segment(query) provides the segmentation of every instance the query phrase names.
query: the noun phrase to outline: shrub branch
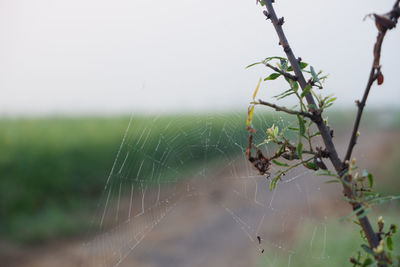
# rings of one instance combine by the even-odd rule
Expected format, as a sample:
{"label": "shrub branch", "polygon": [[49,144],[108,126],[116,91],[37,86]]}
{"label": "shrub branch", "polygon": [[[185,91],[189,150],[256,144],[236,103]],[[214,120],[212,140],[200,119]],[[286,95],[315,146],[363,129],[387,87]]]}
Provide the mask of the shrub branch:
{"label": "shrub branch", "polygon": [[[370,88],[375,80],[379,80],[381,75],[379,62],[381,47],[383,39],[387,30],[395,26],[400,15],[399,4],[400,0],[397,0],[393,8],[389,13],[382,16],[374,14],[375,19],[379,32],[374,49],[374,62],[363,99],[359,105],[359,109],[354,128],[348,151],[344,163],[339,157],[336,149],[332,140],[332,136],[329,129],[323,119],[319,110],[311,109],[313,121],[315,122],[319,130],[324,143],[328,152],[328,156],[340,178],[344,180],[343,187],[344,196],[349,199],[357,199],[357,193],[353,191],[351,187],[352,177],[348,175],[347,162],[350,159],[352,150],[356,142],[357,133],[362,113]],[[278,19],[272,4],[273,0],[265,0],[264,2],[268,12],[263,13],[270,19],[280,40],[280,44],[283,48],[292,67],[300,86],[303,91],[306,89],[307,83],[301,70],[299,63],[294,54],[284,33],[282,26],[285,23],[283,17]],[[371,248],[377,248],[380,240],[379,237],[374,231],[367,216],[365,216],[365,209],[362,204],[350,201],[353,210],[357,212],[359,222]],[[308,93],[305,97],[309,106],[315,107],[315,101],[312,94]],[[268,105],[272,107],[276,109],[276,106]]]}

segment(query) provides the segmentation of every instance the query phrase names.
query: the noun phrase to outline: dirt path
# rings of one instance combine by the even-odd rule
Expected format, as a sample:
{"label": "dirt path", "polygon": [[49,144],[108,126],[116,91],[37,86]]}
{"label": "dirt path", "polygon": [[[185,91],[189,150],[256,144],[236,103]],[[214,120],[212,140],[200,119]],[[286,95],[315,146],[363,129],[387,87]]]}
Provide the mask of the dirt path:
{"label": "dirt path", "polygon": [[[227,266],[256,266],[260,261],[260,257],[270,257],[275,249],[290,256],[291,243],[296,231],[296,227],[311,220],[317,225],[331,218],[337,218],[338,214],[346,214],[349,210],[341,199],[341,191],[337,185],[325,185],[326,178],[316,177],[303,169],[294,172],[281,183],[277,191],[271,192],[268,188],[268,181],[251,170],[245,161],[239,160],[226,169],[216,168],[205,177],[188,180],[177,185],[171,192],[169,201],[161,202],[133,220],[123,223],[104,234],[97,236],[90,241],[84,240],[69,241],[40,248],[32,248],[29,253],[18,251],[13,253],[18,256],[6,266],[58,266],[139,266],[148,267]],[[399,139],[400,133],[386,133],[378,135],[372,133],[362,139],[356,157],[360,159],[360,165],[367,164],[366,158],[375,159],[383,149],[393,141]],[[339,151],[343,154],[343,145]]]}

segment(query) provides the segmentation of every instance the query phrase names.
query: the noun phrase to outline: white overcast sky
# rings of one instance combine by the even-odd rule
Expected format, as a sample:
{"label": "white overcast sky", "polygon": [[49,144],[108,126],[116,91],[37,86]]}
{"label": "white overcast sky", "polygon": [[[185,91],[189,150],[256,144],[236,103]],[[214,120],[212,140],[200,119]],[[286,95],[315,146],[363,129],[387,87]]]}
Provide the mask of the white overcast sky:
{"label": "white overcast sky", "polygon": [[[187,111],[231,109],[246,109],[259,77],[266,76],[266,69],[261,66],[246,70],[245,66],[268,56],[283,55],[272,25],[264,19],[261,7],[255,5],[256,0],[175,0],[165,1],[129,0],[0,0],[0,115],[65,114],[112,114],[151,111]],[[277,0],[275,5],[279,16],[285,16],[284,28],[295,54],[330,75],[326,85],[327,93],[335,93],[339,98],[338,103],[343,106],[353,105],[355,99],[361,96],[372,61],[372,47],[376,37],[376,28],[371,20],[362,21],[365,15],[371,12],[387,12],[393,4],[394,0],[338,0],[334,1],[312,0]],[[399,72],[400,66],[399,46],[400,42],[400,28],[388,33],[383,46],[382,64],[385,77],[384,85],[372,89],[369,106],[396,106],[400,98]],[[263,84],[259,97],[266,99],[285,88],[279,83]]]}

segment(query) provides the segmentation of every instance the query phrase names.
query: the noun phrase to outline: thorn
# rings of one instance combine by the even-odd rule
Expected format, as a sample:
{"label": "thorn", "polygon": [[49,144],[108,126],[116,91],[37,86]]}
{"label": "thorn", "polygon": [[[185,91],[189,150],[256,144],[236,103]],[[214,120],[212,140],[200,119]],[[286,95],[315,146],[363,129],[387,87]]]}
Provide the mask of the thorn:
{"label": "thorn", "polygon": [[298,63],[300,64],[302,60],[302,58],[300,57],[298,57],[297,60]]}
{"label": "thorn", "polygon": [[284,24],[284,17],[283,17],[279,18],[279,19],[277,24],[281,26],[282,25]]}
{"label": "thorn", "polygon": [[355,103],[357,107],[360,107],[360,101],[359,100],[355,100]]}
{"label": "thorn", "polygon": [[278,45],[281,45],[281,42],[279,40]]}

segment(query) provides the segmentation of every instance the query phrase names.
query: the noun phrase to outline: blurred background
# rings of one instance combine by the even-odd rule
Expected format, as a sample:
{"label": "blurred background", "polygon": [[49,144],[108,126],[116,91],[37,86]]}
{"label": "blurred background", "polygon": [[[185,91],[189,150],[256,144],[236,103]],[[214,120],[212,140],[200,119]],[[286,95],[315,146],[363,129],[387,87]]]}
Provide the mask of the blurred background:
{"label": "blurred background", "polygon": [[[338,219],[349,212],[336,186],[326,185],[318,177],[311,186],[304,170],[293,174],[294,179],[281,194],[281,205],[274,210],[270,204],[274,198],[264,177],[246,190],[242,180],[233,179],[207,186],[216,177],[254,177],[258,174],[247,164],[243,154],[247,146],[245,126],[248,105],[259,77],[267,77],[269,72],[261,66],[245,69],[247,65],[271,56],[283,56],[273,28],[254,1],[150,1],[100,0],[94,1],[0,0],[0,174],[0,260],[7,266],[110,266],[128,264],[139,266],[235,266],[337,266],[337,262],[345,262],[360,242],[358,232],[348,222],[345,229]],[[374,22],[363,17],[371,12],[384,13],[394,4],[390,0],[324,1],[276,1],[277,15],[285,17],[284,29],[296,55],[329,75],[323,93],[336,95],[338,99],[328,115],[330,124],[336,129],[339,151],[345,148],[356,109],[353,101],[361,97],[372,62],[372,48],[377,34]],[[387,34],[382,50],[381,64],[385,80],[382,86],[373,86],[367,105],[357,155],[362,169],[366,168],[375,175],[378,189],[388,194],[399,193],[400,123],[398,70],[400,66],[398,47],[400,36],[396,29]],[[116,242],[105,239],[93,246],[88,240],[96,240],[103,233],[120,233],[135,228],[128,237],[138,240],[136,227],[154,225],[163,211],[145,212],[133,224],[123,224],[121,218],[112,221],[107,208],[124,214],[122,200],[129,204],[129,194],[141,196],[144,204],[153,191],[180,192],[179,187],[194,182],[197,194],[192,201],[175,201],[179,212],[168,216],[133,247],[131,240]],[[259,128],[290,121],[287,117],[259,108],[257,117]],[[283,82],[264,83],[257,96],[267,100],[285,89]],[[224,237],[216,237],[216,256],[200,260],[209,242],[189,243],[199,237],[214,237],[222,232]],[[384,206],[389,221],[400,221],[398,202]],[[252,196],[241,202],[231,195],[246,195],[251,191],[269,204],[259,206]],[[157,180],[158,187],[147,187],[155,173],[174,179],[164,184]],[[222,227],[198,233],[200,225],[211,225],[228,216]],[[126,257],[119,255],[117,262],[107,251],[128,247]],[[141,162],[142,157],[151,162],[169,159],[168,164],[155,170],[153,165]],[[263,240],[266,253],[261,253],[256,234],[264,233]],[[177,250],[186,246],[186,254],[168,250],[175,241]],[[200,210],[196,220],[186,221],[193,210]],[[334,238],[338,228],[345,233],[343,239]],[[157,153],[159,146],[175,155]],[[303,218],[291,226],[292,216]],[[253,235],[243,231],[243,227],[253,229]],[[290,106],[297,103],[289,99],[284,105]],[[293,199],[295,190],[303,200]],[[92,251],[99,246],[102,257]],[[237,259],[238,251],[243,252],[242,261]],[[125,163],[123,153],[132,155]],[[133,179],[140,174],[146,182]],[[241,213],[242,207],[249,207],[249,212]],[[107,186],[115,182],[117,191]],[[175,165],[181,157],[185,163]],[[116,199],[109,202],[108,193]],[[226,232],[230,223],[234,230]],[[156,203],[163,203],[159,194]],[[232,247],[236,241],[243,246]],[[193,193],[188,188],[185,197]],[[85,260],[95,258],[90,264]]]}

